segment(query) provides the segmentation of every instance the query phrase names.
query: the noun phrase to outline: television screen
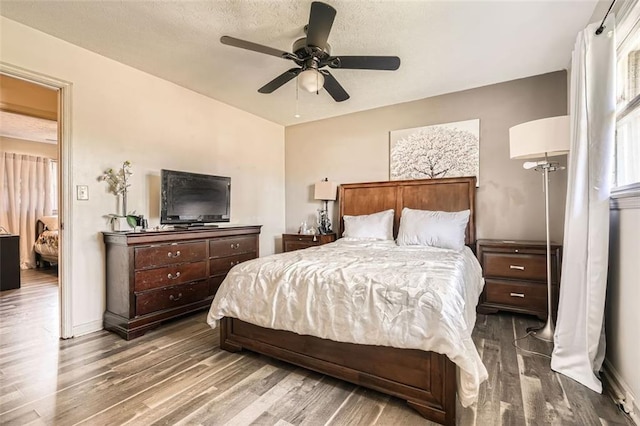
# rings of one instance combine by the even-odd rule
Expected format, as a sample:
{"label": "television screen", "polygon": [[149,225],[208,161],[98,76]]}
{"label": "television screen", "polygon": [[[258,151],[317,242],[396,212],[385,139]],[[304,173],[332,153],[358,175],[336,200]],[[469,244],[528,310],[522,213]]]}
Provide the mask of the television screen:
{"label": "television screen", "polygon": [[215,222],[230,222],[230,177],[224,177],[168,170],[161,170],[161,224],[199,224]]}

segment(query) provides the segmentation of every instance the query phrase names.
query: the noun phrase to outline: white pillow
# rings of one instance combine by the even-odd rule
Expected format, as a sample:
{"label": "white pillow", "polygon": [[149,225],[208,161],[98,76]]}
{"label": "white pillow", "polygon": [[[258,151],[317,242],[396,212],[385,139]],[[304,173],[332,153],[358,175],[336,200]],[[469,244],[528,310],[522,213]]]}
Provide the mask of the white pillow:
{"label": "white pillow", "polygon": [[402,246],[415,245],[424,245],[457,250],[461,250],[465,244],[465,231],[470,215],[470,210],[455,212],[432,211],[404,208],[402,212],[397,240],[397,244]]}
{"label": "white pillow", "polygon": [[393,231],[394,209],[389,210],[367,215],[351,216],[347,215],[343,215],[344,227],[343,237],[357,239],[380,240],[393,240]]}

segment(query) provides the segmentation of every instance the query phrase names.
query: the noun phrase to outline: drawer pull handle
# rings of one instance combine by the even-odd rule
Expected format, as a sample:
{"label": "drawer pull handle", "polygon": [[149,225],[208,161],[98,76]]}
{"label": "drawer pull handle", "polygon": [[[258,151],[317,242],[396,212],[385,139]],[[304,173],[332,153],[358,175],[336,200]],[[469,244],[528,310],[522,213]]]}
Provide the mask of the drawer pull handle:
{"label": "drawer pull handle", "polygon": [[167,253],[167,256],[170,258],[176,258],[180,256],[181,254],[181,252],[179,250],[174,253],[170,252]]}
{"label": "drawer pull handle", "polygon": [[173,280],[174,280],[180,277],[181,273],[179,271],[174,275],[173,276],[170,272],[167,276],[168,279]]}
{"label": "drawer pull handle", "polygon": [[240,264],[238,263],[242,263],[241,262],[239,259],[238,261],[234,261],[236,262],[232,261],[230,262],[230,266],[234,266]]}
{"label": "drawer pull handle", "polygon": [[231,243],[231,248],[233,249],[237,249],[241,246],[240,245],[239,243],[233,244],[235,243]]}
{"label": "drawer pull handle", "polygon": [[511,292],[510,295],[512,297],[526,298],[524,297],[526,296],[522,293],[515,293]]}
{"label": "drawer pull handle", "polygon": [[514,265],[510,265],[510,269],[520,270],[524,271],[525,269],[525,267],[523,266]]}
{"label": "drawer pull handle", "polygon": [[179,293],[178,296],[170,295],[169,298],[171,301],[177,301],[182,298],[182,293]]}

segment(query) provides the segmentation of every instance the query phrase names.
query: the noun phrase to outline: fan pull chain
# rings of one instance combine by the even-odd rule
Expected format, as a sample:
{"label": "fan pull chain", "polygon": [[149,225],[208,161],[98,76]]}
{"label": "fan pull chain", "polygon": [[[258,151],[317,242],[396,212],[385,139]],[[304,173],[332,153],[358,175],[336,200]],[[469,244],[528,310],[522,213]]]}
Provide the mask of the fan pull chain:
{"label": "fan pull chain", "polygon": [[295,112],[294,117],[296,118],[300,118],[300,115],[298,111],[299,92],[298,76],[297,78],[296,76],[296,95]]}

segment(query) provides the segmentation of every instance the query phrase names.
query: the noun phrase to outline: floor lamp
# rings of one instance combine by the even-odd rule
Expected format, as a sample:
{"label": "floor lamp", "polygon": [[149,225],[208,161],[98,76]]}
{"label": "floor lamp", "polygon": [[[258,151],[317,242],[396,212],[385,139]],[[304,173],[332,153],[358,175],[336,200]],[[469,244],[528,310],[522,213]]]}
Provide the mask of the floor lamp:
{"label": "floor lamp", "polygon": [[544,158],[544,160],[532,162],[525,162],[522,166],[526,169],[534,169],[543,173],[545,200],[546,246],[547,288],[547,322],[542,328],[531,328],[526,330],[532,335],[547,342],[553,342],[555,329],[552,312],[551,253],[550,249],[549,214],[549,173],[564,168],[559,167],[558,163],[549,161],[549,157],[565,155],[569,152],[570,143],[569,120],[568,116],[559,116],[532,121],[515,126],[509,129],[510,143],[510,159],[529,159]]}

